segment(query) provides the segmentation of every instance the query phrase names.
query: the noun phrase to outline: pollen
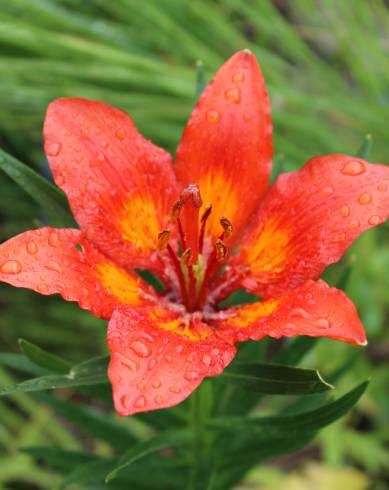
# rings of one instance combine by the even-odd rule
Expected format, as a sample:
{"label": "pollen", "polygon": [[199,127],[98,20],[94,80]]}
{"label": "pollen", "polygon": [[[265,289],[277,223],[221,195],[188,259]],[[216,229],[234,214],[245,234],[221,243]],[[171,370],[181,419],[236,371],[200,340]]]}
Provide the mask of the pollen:
{"label": "pollen", "polygon": [[150,252],[157,248],[157,239],[160,228],[157,216],[157,210],[153,201],[149,198],[139,195],[135,195],[125,204],[124,211],[119,222],[119,228],[124,240],[128,241],[136,247],[144,250]]}
{"label": "pollen", "polygon": [[288,228],[280,227],[279,223],[275,220],[270,219],[261,226],[249,245],[245,247],[248,262],[254,274],[259,275],[264,272],[281,273],[285,263],[289,257],[290,247],[290,232]]}
{"label": "pollen", "polygon": [[116,266],[107,262],[97,264],[96,269],[97,275],[105,289],[114,296],[121,302],[133,306],[137,306],[141,304],[141,299],[139,295],[139,280],[131,277],[123,270]]}
{"label": "pollen", "polygon": [[220,219],[222,215],[233,222],[239,208],[239,202],[237,190],[230,178],[226,177],[222,170],[213,170],[202,176],[199,185],[204,206],[202,207],[201,214],[206,212],[207,205],[212,204],[212,213],[208,218],[207,227],[208,233],[214,236],[220,235]]}

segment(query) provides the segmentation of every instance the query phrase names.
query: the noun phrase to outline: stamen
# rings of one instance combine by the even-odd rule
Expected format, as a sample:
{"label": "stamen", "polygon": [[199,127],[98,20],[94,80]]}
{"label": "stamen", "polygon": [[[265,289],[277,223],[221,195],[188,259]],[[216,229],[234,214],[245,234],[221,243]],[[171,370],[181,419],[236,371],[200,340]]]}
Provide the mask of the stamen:
{"label": "stamen", "polygon": [[219,236],[220,240],[223,240],[228,238],[232,235],[233,231],[233,227],[231,222],[226,218],[225,217],[221,217],[220,219],[220,223],[224,230],[220,237]]}
{"label": "stamen", "polygon": [[208,205],[207,205],[201,217],[201,224],[199,242],[199,253],[201,254],[203,251],[204,239],[205,233],[206,223],[212,211],[212,205],[210,204]]}
{"label": "stamen", "polygon": [[158,251],[162,251],[166,249],[167,248],[171,233],[171,231],[166,229],[166,230],[161,231],[158,235],[158,242],[157,247]]}
{"label": "stamen", "polygon": [[215,243],[215,249],[216,253],[215,257],[217,262],[221,262],[225,260],[228,257],[229,251],[228,247],[223,243],[221,239],[217,239]]}
{"label": "stamen", "polygon": [[190,266],[193,265],[193,257],[192,250],[189,248],[188,248],[183,252],[182,256],[182,260],[183,262],[186,266]]}

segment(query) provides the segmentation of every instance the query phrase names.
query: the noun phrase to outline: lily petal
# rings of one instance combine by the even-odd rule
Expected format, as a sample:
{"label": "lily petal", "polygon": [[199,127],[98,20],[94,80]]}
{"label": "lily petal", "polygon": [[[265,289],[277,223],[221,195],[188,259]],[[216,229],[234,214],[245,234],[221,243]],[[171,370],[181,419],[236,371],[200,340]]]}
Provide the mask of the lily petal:
{"label": "lily petal", "polygon": [[263,76],[254,55],[247,50],[237,53],[224,64],[202,94],[188,122],[177,150],[176,172],[182,187],[194,183],[199,185],[205,210],[209,203],[214,207],[207,223],[207,233],[214,237],[219,236],[222,230],[219,221],[222,215],[232,222],[234,229],[234,238],[256,208],[267,188],[271,170],[271,162],[273,153],[270,105]]}
{"label": "lily petal", "polygon": [[107,104],[79,98],[57,99],[49,106],[44,125],[45,149],[56,184],[67,194],[74,216],[87,237],[108,256],[126,268],[152,268],[151,259],[155,260],[154,267],[158,266],[156,251],[158,233],[164,228],[170,215],[171,206],[176,196],[176,183],[170,155],[143,138],[127,114]]}
{"label": "lily petal", "polygon": [[230,363],[236,352],[235,346],[218,338],[206,324],[200,323],[190,325],[176,313],[159,306],[155,308],[133,308],[121,307],[115,311],[109,324],[108,341],[111,357],[108,374],[113,387],[113,393],[115,408],[119,415],[128,415],[140,412],[173,406],[186,399],[202,381],[204,377],[217,375]]}
{"label": "lily petal", "polygon": [[329,155],[313,158],[300,170],[281,175],[264,199],[251,227],[242,242],[239,256],[234,261],[239,268],[239,261],[248,265],[248,273],[243,282],[245,287],[263,297],[276,296],[294,288],[309,279],[316,279],[328,265],[339,260],[347,249],[360,234],[367,229],[383,223],[389,215],[389,166],[377,164],[370,164],[363,160],[345,155]]}
{"label": "lily petal", "polygon": [[0,245],[0,280],[18,287],[28,288],[46,295],[58,293],[67,301],[77,301],[82,308],[89,310],[95,315],[102,318],[110,318],[114,309],[122,303],[134,306],[139,306],[151,303],[152,293],[149,287],[136,275],[128,272],[116,265],[95,248],[89,241],[85,239],[80,231],[75,229],[55,229],[48,227],[25,232],[14,237]]}
{"label": "lily petal", "polygon": [[219,329],[218,333],[229,341],[244,341],[250,339],[261,340],[265,335],[275,338],[296,336],[303,335],[317,337],[326,337],[354,344],[363,345],[367,343],[364,329],[360,321],[355,307],[351,301],[342,291],[335,288],[330,288],[322,279],[316,282],[310,280],[287,295],[265,301],[229,309],[223,312],[223,319],[218,320],[211,325]]}

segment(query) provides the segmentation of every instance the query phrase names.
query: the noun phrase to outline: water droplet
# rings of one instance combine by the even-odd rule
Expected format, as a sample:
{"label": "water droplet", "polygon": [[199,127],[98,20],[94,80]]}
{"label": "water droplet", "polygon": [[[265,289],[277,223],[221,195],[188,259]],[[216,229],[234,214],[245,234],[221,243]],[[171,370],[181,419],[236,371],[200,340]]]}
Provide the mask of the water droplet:
{"label": "water droplet", "polygon": [[351,229],[354,229],[359,227],[359,221],[358,219],[354,219],[352,220],[348,223],[348,227]]}
{"label": "water droplet", "polygon": [[184,346],[182,345],[178,345],[176,348],[176,352],[177,354],[181,354],[183,352],[184,348]]}
{"label": "water droplet", "polygon": [[115,136],[120,140],[124,140],[125,136],[125,131],[121,128],[120,128],[116,131]]}
{"label": "water droplet", "polygon": [[240,102],[241,95],[240,90],[239,88],[231,88],[233,89],[228,89],[225,93],[225,98],[229,101],[236,104],[239,104]]}
{"label": "water droplet", "polygon": [[369,204],[372,200],[372,198],[370,194],[366,192],[365,192],[361,194],[358,200],[360,204],[364,205]]}
{"label": "water droplet", "polygon": [[332,194],[334,189],[330,186],[325,186],[327,187],[322,188],[320,192],[321,196],[325,197],[330,195]]}
{"label": "water droplet", "polygon": [[107,141],[103,140],[101,143],[101,144],[104,149],[108,148],[109,145]]}
{"label": "water droplet", "polygon": [[139,341],[135,341],[131,343],[130,347],[134,352],[136,354],[140,357],[147,357],[151,354],[151,350],[150,349],[144,342]]}
{"label": "water droplet", "polygon": [[95,158],[90,160],[89,165],[92,167],[98,167],[104,163],[104,155],[99,155]]}
{"label": "water droplet", "polygon": [[173,362],[172,361],[172,357],[170,355],[166,355],[165,358],[165,360],[169,363]]}
{"label": "water droplet", "polygon": [[193,381],[199,378],[199,373],[195,371],[188,371],[188,372],[184,374],[184,378],[189,381]]}
{"label": "water droplet", "polygon": [[212,124],[217,124],[220,120],[220,113],[215,110],[209,110],[206,115],[207,121]]}
{"label": "water droplet", "polygon": [[181,388],[179,387],[173,387],[175,386],[171,387],[170,386],[169,391],[172,393],[177,394],[181,392]]}
{"label": "water droplet", "polygon": [[131,404],[130,399],[128,396],[129,395],[122,395],[120,399],[120,403],[125,409],[129,409],[131,408]]}
{"label": "water droplet", "polygon": [[124,358],[124,356],[120,356],[121,358],[121,366],[133,372],[137,371],[139,368],[139,364],[133,360],[132,359]]}
{"label": "water droplet", "polygon": [[238,72],[232,76],[232,82],[236,84],[240,83],[240,82],[244,81],[245,77],[243,73]]}
{"label": "water droplet", "polygon": [[48,242],[51,246],[55,246],[58,245],[59,241],[59,238],[58,233],[54,232],[49,235]]}
{"label": "water droplet", "polygon": [[365,172],[365,165],[361,162],[356,160],[352,160],[345,164],[341,170],[342,173],[346,175],[355,176],[359,175]]}
{"label": "water droplet", "polygon": [[148,369],[151,370],[156,366],[157,360],[155,359],[151,359],[148,364]]}
{"label": "water droplet", "polygon": [[62,273],[63,271],[61,266],[58,262],[54,261],[49,261],[45,263],[45,266],[46,268],[55,272]]}
{"label": "water droplet", "polygon": [[292,310],[289,316],[291,317],[289,318],[299,318],[308,319],[310,316],[308,312],[302,308],[296,308]]}
{"label": "water droplet", "polygon": [[35,242],[33,241],[29,241],[26,246],[26,249],[29,254],[33,254],[37,253],[38,249],[38,248]]}
{"label": "water droplet", "polygon": [[382,192],[386,192],[387,190],[387,185],[383,183],[380,183],[377,187],[378,191]]}
{"label": "water droplet", "polygon": [[161,395],[157,395],[154,399],[155,403],[159,405],[161,405],[163,402],[164,401],[162,396]]}
{"label": "water droplet", "polygon": [[320,318],[316,320],[315,323],[319,328],[323,328],[326,329],[330,327],[330,323],[327,319],[323,318]]}
{"label": "water droplet", "polygon": [[161,382],[157,379],[155,379],[152,383],[152,387],[156,389],[160,387],[161,386]]}
{"label": "water droplet", "polygon": [[143,395],[139,397],[134,401],[133,406],[136,408],[141,408],[145,407],[146,403],[146,399]]}
{"label": "water droplet", "polygon": [[0,266],[0,270],[2,273],[9,274],[17,274],[21,272],[22,268],[22,266],[20,262],[15,260],[10,260],[5,262]]}
{"label": "water droplet", "polygon": [[369,218],[368,223],[373,226],[375,226],[381,224],[383,221],[382,217],[381,217],[377,215],[374,215]]}
{"label": "water droplet", "polygon": [[138,390],[143,390],[145,389],[145,385],[142,383],[138,383],[137,386]]}
{"label": "water droplet", "polygon": [[212,359],[210,355],[206,354],[202,357],[202,361],[206,366],[210,366]]}
{"label": "water droplet", "polygon": [[61,148],[61,144],[59,143],[55,143],[48,143],[45,147],[45,149],[46,155],[51,156],[57,156],[60,152]]}
{"label": "water droplet", "polygon": [[48,287],[44,284],[39,284],[37,287],[37,291],[43,294],[49,293],[48,292]]}
{"label": "water droplet", "polygon": [[348,206],[347,205],[343,205],[340,210],[340,213],[342,217],[348,217],[350,214],[350,210]]}

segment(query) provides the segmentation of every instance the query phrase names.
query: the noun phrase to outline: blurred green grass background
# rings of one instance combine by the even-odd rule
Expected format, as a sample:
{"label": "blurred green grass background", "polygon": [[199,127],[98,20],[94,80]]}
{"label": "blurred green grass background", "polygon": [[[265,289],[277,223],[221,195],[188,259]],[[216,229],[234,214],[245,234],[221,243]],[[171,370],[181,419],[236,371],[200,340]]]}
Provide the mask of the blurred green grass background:
{"label": "blurred green grass background", "polygon": [[[49,177],[42,149],[41,129],[47,104],[59,96],[82,96],[111,103],[129,112],[140,129],[147,137],[173,152],[195,100],[196,60],[202,60],[209,76],[235,51],[248,47],[257,55],[266,78],[272,102],[276,156],[274,173],[299,168],[310,156],[334,152],[355,153],[367,132],[372,134],[374,141],[370,161],[388,163],[389,77],[389,6],[384,0],[361,1],[311,0],[148,0],[144,2],[128,0],[11,0],[0,0],[0,146]],[[368,333],[370,344],[364,351],[330,341],[321,341],[305,363],[326,371],[352,356],[353,368],[341,382],[346,385],[372,375],[371,389],[350,418],[323,430],[318,442],[302,453],[259,468],[250,474],[243,488],[283,489],[338,488],[382,490],[389,487],[389,425],[388,323],[389,315],[389,229],[386,225],[361,237],[340,264],[331,267],[325,278],[334,283],[348,263],[353,263],[347,292],[356,304]],[[22,337],[75,361],[105,352],[105,323],[60,300],[1,285],[0,351],[17,352],[17,338]],[[0,489],[53,489],[58,476],[17,450],[24,446],[49,444],[68,449],[78,449],[84,445],[56,418],[33,398],[23,394],[0,402]],[[45,213],[10,180],[1,173],[0,240],[45,222]],[[16,374],[0,367],[0,384],[10,382]],[[333,482],[330,486],[319,487],[322,481]]]}

